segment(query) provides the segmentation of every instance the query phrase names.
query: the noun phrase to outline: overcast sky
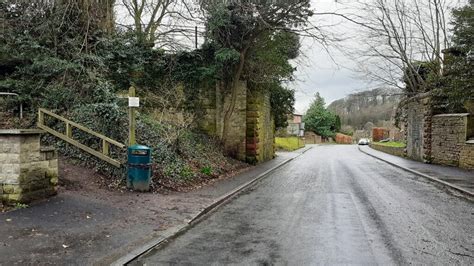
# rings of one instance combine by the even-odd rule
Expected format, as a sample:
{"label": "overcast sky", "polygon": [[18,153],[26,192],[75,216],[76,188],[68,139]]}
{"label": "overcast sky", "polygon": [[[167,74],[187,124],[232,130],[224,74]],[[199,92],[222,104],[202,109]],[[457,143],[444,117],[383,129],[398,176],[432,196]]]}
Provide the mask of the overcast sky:
{"label": "overcast sky", "polygon": [[[297,81],[289,85],[296,91],[296,95],[295,111],[298,113],[304,113],[309,106],[315,93],[318,91],[328,104],[333,101],[341,98],[353,92],[363,90],[370,88],[370,84],[358,77],[356,73],[350,70],[355,68],[355,64],[351,60],[336,49],[330,49],[328,53],[320,43],[316,42],[310,38],[303,38],[302,47],[303,55],[298,60],[297,72],[295,74]],[[333,25],[325,29],[332,33],[343,34],[348,38],[355,32],[357,28],[349,22],[346,22],[337,17],[331,16],[315,16],[310,19],[316,25]],[[312,7],[316,12],[331,12],[339,9],[343,7],[334,0],[313,0]],[[346,49],[350,49],[351,45],[357,45],[353,42],[347,40],[342,44]]]}
{"label": "overcast sky", "polygon": [[[327,50],[317,41],[311,38],[302,38],[302,54],[295,60],[294,64],[297,68],[295,75],[296,81],[287,85],[296,91],[295,96],[296,100],[295,107],[295,112],[303,114],[309,106],[317,91],[325,99],[327,104],[344,97],[351,93],[375,88],[377,84],[371,84],[353,70],[357,70],[356,63],[349,58],[359,51],[360,40],[356,41],[361,33],[360,27],[339,17],[332,15],[320,15],[316,14],[311,19],[312,24],[320,27],[329,34],[345,39],[345,42],[329,43]],[[312,0],[312,8],[316,13],[333,12],[348,14],[360,13],[354,9],[350,10],[349,6],[358,7],[357,1],[351,0]],[[195,22],[183,22],[177,21],[168,26],[174,28],[182,28],[187,32],[172,35],[174,39],[178,39],[184,48],[193,49],[194,29]],[[119,5],[116,10],[119,23],[131,24],[132,22],[125,9]],[[198,31],[202,34],[204,26],[197,21]],[[199,35],[198,43],[202,45],[203,37]],[[465,0],[450,0],[450,2],[465,2]],[[181,37],[188,35],[189,39]],[[340,50],[333,48],[337,45]]]}
{"label": "overcast sky", "polygon": [[[381,59],[373,58],[369,62],[366,57],[354,56],[366,49],[365,30],[353,23],[333,15],[320,15],[316,14],[310,19],[313,24],[345,40],[336,44],[341,50],[334,49],[335,44],[329,44],[329,51],[324,50],[321,44],[309,38],[302,39],[302,49],[303,55],[297,61],[296,81],[289,86],[296,90],[296,99],[295,108],[297,113],[304,113],[311,103],[315,93],[319,92],[321,96],[325,98],[327,104],[344,97],[351,93],[376,88],[380,84],[371,83],[361,77],[361,72],[357,73],[356,63],[348,57],[356,58],[365,69],[371,66],[385,66],[386,62],[376,61]],[[335,12],[339,14],[365,16],[360,9],[365,0],[358,1],[352,0],[312,0],[312,8],[316,13]],[[407,8],[420,14],[426,26],[426,30],[430,32],[430,13],[427,9],[429,5],[427,0],[419,1],[419,11],[415,9],[414,2],[406,0]],[[448,32],[450,36],[451,8],[466,5],[467,0],[446,0],[441,2],[445,10]],[[417,39],[410,43],[411,60],[418,60],[425,61],[429,59],[423,49],[417,48]],[[419,29],[414,26],[410,36],[417,37]],[[386,71],[391,69],[382,67]],[[389,0],[387,4],[393,3]]]}
{"label": "overcast sky", "polygon": [[[357,90],[367,89],[367,85],[362,81],[357,79],[351,71],[340,66],[353,68],[352,63],[349,59],[333,48],[330,52],[331,56],[324,50],[322,45],[309,38],[302,38],[302,55],[296,60],[295,65],[297,65],[296,80],[288,86],[296,91],[296,99],[295,108],[297,113],[303,113],[308,107],[313,98],[314,94],[318,91],[325,99],[327,104]],[[318,26],[325,25],[331,25],[343,22],[342,24],[325,28],[325,30],[347,34],[356,28],[352,25],[336,17],[330,16],[315,16],[311,18],[313,23]],[[317,12],[333,11],[343,7],[334,0],[312,0],[312,9]],[[119,24],[132,24],[133,22],[127,13],[126,9],[122,6],[118,5],[116,9],[116,15]],[[173,38],[182,39],[182,43],[186,44],[190,42],[182,38],[178,34]],[[203,40],[201,35],[199,39],[199,45]],[[201,24],[199,30],[203,30]],[[348,0],[337,0],[347,2]],[[191,49],[194,45],[189,45]]]}

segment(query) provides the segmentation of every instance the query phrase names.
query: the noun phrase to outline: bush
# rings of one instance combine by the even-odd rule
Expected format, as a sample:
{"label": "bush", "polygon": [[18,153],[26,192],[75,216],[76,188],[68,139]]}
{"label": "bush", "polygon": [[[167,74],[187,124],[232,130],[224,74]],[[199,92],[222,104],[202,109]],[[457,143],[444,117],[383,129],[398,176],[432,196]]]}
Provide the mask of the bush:
{"label": "bush", "polygon": [[163,185],[174,188],[182,186],[187,186],[199,181],[214,178],[243,166],[243,164],[225,156],[220,143],[215,139],[206,135],[194,132],[190,129],[184,129],[174,140],[163,136],[171,134],[168,131],[176,131],[175,126],[164,123],[159,123],[145,115],[141,115],[141,119],[138,121],[137,136],[137,141],[141,144],[151,147],[153,150],[153,158],[154,168],[153,183]]}

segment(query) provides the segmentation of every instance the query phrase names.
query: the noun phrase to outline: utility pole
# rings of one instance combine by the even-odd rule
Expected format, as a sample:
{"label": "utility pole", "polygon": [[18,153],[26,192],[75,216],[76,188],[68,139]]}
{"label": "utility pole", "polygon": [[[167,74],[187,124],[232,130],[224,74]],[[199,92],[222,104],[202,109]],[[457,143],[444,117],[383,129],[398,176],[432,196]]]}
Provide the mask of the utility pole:
{"label": "utility pole", "polygon": [[198,47],[198,28],[199,27],[195,26],[195,49],[199,48]]}

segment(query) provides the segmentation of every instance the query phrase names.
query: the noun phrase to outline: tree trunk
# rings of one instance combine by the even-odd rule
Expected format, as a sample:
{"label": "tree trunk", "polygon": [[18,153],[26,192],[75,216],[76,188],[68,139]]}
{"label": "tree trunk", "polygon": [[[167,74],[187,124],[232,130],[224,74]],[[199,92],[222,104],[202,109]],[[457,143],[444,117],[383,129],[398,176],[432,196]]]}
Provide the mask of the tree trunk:
{"label": "tree trunk", "polygon": [[226,150],[232,147],[229,147],[229,141],[232,137],[229,131],[232,116],[234,113],[238,95],[238,88],[245,63],[246,56],[249,46],[246,46],[240,54],[240,61],[235,72],[229,88],[230,94],[231,96],[229,106],[225,109],[224,115],[222,141]]}

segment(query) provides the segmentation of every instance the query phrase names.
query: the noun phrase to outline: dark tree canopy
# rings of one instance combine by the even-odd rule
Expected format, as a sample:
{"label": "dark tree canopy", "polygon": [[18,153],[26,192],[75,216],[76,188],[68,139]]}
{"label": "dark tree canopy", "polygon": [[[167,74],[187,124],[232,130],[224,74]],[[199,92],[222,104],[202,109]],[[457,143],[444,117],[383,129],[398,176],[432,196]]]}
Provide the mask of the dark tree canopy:
{"label": "dark tree canopy", "polygon": [[474,112],[474,1],[471,0],[469,4],[459,9],[453,11],[453,47],[445,51],[445,57],[444,76],[437,85],[439,89],[435,94],[435,101],[437,112],[463,112],[467,111]]}

